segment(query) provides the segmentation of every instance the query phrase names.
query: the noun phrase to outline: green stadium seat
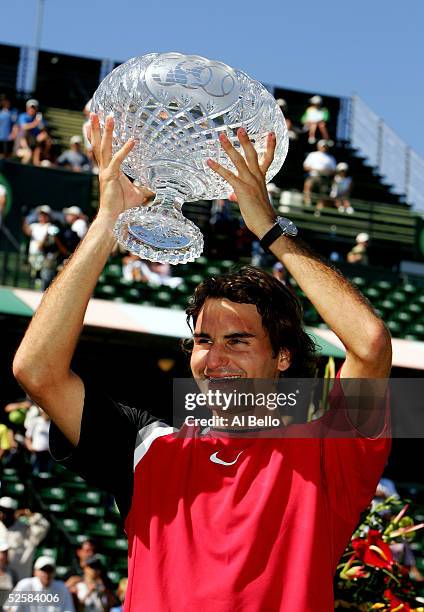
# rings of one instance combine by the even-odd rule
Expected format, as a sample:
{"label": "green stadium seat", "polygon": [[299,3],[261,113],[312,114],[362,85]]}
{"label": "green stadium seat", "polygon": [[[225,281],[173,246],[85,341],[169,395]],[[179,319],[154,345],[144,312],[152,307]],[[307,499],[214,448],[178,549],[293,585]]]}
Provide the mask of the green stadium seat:
{"label": "green stadium seat", "polygon": [[365,287],[367,283],[365,278],[360,276],[356,276],[351,279],[351,282],[360,288]]}
{"label": "green stadium seat", "polygon": [[421,338],[422,337],[424,337],[424,324],[420,323],[416,323],[416,324],[411,325],[408,331],[408,332],[412,333]]}
{"label": "green stadium seat", "polygon": [[379,290],[373,287],[367,287],[362,290],[363,294],[372,302],[376,300],[380,297],[381,294]]}
{"label": "green stadium seat", "polygon": [[222,271],[227,272],[231,270],[231,269],[235,264],[236,263],[231,260],[223,260],[220,262],[220,266],[222,270]]}
{"label": "green stadium seat", "polygon": [[127,302],[140,303],[142,302],[142,298],[141,293],[139,289],[135,287],[130,287],[125,289],[121,289],[122,295]]}
{"label": "green stadium seat", "polygon": [[412,295],[414,295],[418,290],[417,286],[416,286],[411,283],[407,283],[402,286],[402,288],[403,292],[411,296]]}
{"label": "green stadium seat", "polygon": [[93,523],[93,525],[88,526],[88,530],[91,535],[100,538],[108,537],[111,538],[115,538],[117,534],[118,530],[117,525],[111,522],[101,522]]}
{"label": "green stadium seat", "polygon": [[48,501],[61,502],[67,498],[66,490],[61,487],[51,487],[43,489],[39,490],[40,495],[43,500]]}
{"label": "green stadium seat", "polygon": [[74,511],[77,515],[82,517],[99,518],[104,518],[105,514],[105,509],[100,506],[80,506],[78,507],[74,507]]}
{"label": "green stadium seat", "polygon": [[79,491],[86,490],[88,487],[84,479],[79,476],[75,475],[71,472],[67,470],[67,471],[61,478],[61,483],[64,488],[68,490],[77,490]]}
{"label": "green stadium seat", "polygon": [[396,305],[393,301],[389,299],[386,299],[384,300],[378,304],[378,307],[385,311],[385,312],[394,310],[396,306]]}
{"label": "green stadium seat", "polygon": [[60,503],[54,502],[56,503],[49,503],[45,504],[45,509],[54,514],[63,514],[67,512],[68,512],[68,505],[64,503]]}
{"label": "green stadium seat", "polygon": [[12,483],[18,483],[21,479],[18,473],[15,469],[9,468],[5,468],[0,478],[3,483],[7,482]]}
{"label": "green stadium seat", "polygon": [[423,312],[424,308],[424,306],[420,304],[414,303],[412,303],[405,306],[406,310],[415,315],[419,315]]}
{"label": "green stadium seat", "polygon": [[406,333],[403,337],[405,340],[418,341],[420,340],[419,336],[416,335],[411,333]]}
{"label": "green stadium seat", "polygon": [[401,311],[392,315],[393,319],[401,323],[410,323],[412,320],[412,316],[407,312]]}
{"label": "green stadium seat", "polygon": [[122,275],[122,268],[120,264],[110,264],[105,268],[104,273],[105,277],[109,280],[114,279],[121,279]]}
{"label": "green stadium seat", "polygon": [[102,541],[102,546],[109,551],[127,551],[128,549],[128,542],[126,538],[116,538],[114,539],[106,540]]}
{"label": "green stadium seat", "polygon": [[383,280],[376,282],[374,286],[382,292],[386,292],[392,289],[392,285],[390,282]]}
{"label": "green stadium seat", "polygon": [[94,490],[88,490],[84,491],[76,491],[72,497],[72,503],[74,504],[79,503],[77,504],[88,506],[92,506],[100,503],[102,498],[102,494],[98,491]]}
{"label": "green stadium seat", "polygon": [[402,304],[406,302],[406,294],[401,291],[396,291],[389,295],[389,297],[390,299],[398,304]]}
{"label": "green stadium seat", "polygon": [[396,321],[391,320],[387,322],[386,323],[386,324],[391,333],[397,336],[401,333],[401,325]]}
{"label": "green stadium seat", "polygon": [[204,278],[202,275],[198,274],[191,274],[185,278],[186,283],[192,288],[192,287],[196,286],[202,282]]}
{"label": "green stadium seat", "polygon": [[95,297],[97,297],[101,299],[111,299],[115,298],[117,294],[116,289],[117,288],[111,285],[103,285],[99,287],[96,287],[95,293]]}
{"label": "green stadium seat", "polygon": [[205,276],[219,276],[221,273],[221,271],[219,267],[214,265],[208,265],[205,270]]}
{"label": "green stadium seat", "polygon": [[168,307],[173,301],[173,296],[171,291],[160,290],[153,297],[155,304],[159,307]]}
{"label": "green stadium seat", "polygon": [[74,533],[76,534],[81,532],[81,522],[78,520],[74,518],[64,518],[62,521],[62,525],[64,529],[67,533]]}
{"label": "green stadium seat", "polygon": [[4,481],[2,484],[2,495],[7,496],[14,498],[21,498],[25,495],[26,491],[25,485],[19,482],[9,481]]}
{"label": "green stadium seat", "polygon": [[112,570],[111,570],[107,572],[107,576],[116,588],[117,587],[121,578],[127,576],[124,576],[119,572]]}
{"label": "green stadium seat", "polygon": [[49,547],[39,547],[36,552],[36,556],[46,556],[53,557],[56,561],[58,557],[58,552],[57,548]]}

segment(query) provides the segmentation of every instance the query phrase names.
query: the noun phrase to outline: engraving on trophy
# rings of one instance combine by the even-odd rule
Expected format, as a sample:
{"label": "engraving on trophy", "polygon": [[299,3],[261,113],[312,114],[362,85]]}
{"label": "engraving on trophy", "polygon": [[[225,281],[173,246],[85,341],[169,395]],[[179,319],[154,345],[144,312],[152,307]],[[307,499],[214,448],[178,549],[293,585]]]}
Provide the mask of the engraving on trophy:
{"label": "engraving on trophy", "polygon": [[210,110],[213,105],[214,112],[222,112],[230,108],[238,101],[240,92],[234,72],[231,68],[222,63],[195,56],[185,56],[175,53],[167,53],[161,55],[147,67],[145,75],[146,85],[152,95],[159,100],[163,98],[163,88],[167,89],[172,97],[181,97],[182,91],[188,90],[189,98],[185,97],[184,106],[188,103],[208,105]]}
{"label": "engraving on trophy", "polygon": [[188,237],[181,235],[170,235],[162,232],[149,229],[140,225],[132,224],[128,226],[128,231],[133,237],[141,240],[148,245],[157,248],[167,249],[165,248],[180,249],[185,248],[189,245],[191,241]]}

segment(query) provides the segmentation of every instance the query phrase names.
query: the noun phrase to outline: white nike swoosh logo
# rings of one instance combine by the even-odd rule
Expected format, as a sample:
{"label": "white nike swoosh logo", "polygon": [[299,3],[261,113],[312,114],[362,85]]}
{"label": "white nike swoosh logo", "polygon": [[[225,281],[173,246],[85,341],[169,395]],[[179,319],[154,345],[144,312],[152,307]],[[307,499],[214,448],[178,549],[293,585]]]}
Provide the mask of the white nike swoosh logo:
{"label": "white nike swoosh logo", "polygon": [[224,461],[217,456],[219,451],[212,454],[210,457],[211,462],[216,463],[222,465],[229,466],[234,465],[237,461],[239,457],[244,451],[243,450],[238,453],[238,454],[234,461],[230,462],[228,462]]}

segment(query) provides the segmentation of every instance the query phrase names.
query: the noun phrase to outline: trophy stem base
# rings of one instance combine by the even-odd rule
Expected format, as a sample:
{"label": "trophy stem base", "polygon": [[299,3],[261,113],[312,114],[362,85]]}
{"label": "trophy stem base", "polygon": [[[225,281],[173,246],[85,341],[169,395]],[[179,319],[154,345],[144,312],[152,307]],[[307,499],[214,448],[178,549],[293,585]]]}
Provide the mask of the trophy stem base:
{"label": "trophy stem base", "polygon": [[183,201],[179,194],[168,190],[157,195],[153,203],[144,207],[136,207],[128,210],[120,215],[114,229],[115,236],[120,244],[130,252],[140,257],[154,262],[169,263],[174,265],[193,261],[203,252],[203,237],[198,227],[192,222],[184,217],[181,211]]}

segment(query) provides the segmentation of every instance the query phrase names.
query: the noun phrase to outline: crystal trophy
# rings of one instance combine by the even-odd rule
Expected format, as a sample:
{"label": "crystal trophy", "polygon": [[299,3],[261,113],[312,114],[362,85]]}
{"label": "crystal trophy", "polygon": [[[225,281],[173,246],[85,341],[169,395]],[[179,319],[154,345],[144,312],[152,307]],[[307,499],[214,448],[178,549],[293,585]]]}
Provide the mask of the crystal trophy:
{"label": "crystal trophy", "polygon": [[228,197],[232,191],[230,185],[207,166],[207,159],[211,158],[234,172],[234,166],[220,146],[219,136],[223,131],[235,147],[243,153],[236,134],[239,127],[245,128],[259,155],[265,151],[268,132],[273,131],[276,136],[275,157],[267,173],[267,182],[279,171],[285,159],[288,148],[288,134],[283,115],[273,96],[258,82],[221,62],[209,60],[204,57],[171,53],[153,53],[131,59],[115,68],[100,84],[93,97],[91,108],[98,115],[102,129],[108,115],[114,116],[113,150],[114,154],[131,136],[136,144],[122,165],[123,172],[152,190],[157,195],[150,205],[130,208],[119,216],[114,231],[118,242],[131,252],[145,259],[176,264],[194,261],[203,251],[203,237],[199,228],[182,214],[183,202]]}

